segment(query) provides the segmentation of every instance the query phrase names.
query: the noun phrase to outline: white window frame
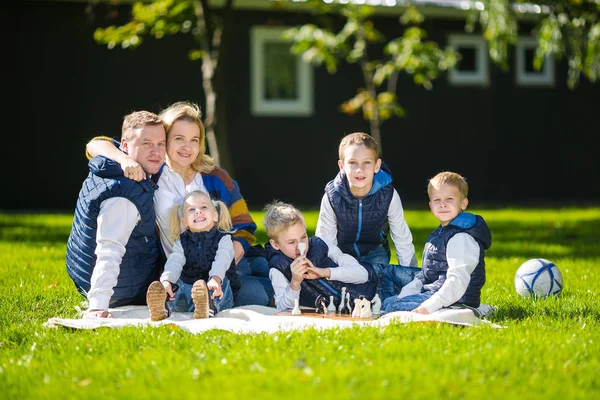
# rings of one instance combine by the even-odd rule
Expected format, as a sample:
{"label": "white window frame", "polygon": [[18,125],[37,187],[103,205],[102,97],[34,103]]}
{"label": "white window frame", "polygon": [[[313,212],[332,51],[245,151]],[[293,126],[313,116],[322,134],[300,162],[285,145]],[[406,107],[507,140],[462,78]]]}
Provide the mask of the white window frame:
{"label": "white window frame", "polygon": [[526,50],[535,50],[537,47],[537,40],[533,37],[520,37],[516,46],[516,83],[521,86],[554,86],[555,82],[554,63],[553,58],[548,55],[545,56],[542,70],[538,72],[528,72],[526,64]]}
{"label": "white window frame", "polygon": [[475,49],[475,58],[476,72],[466,71],[461,71],[453,67],[449,72],[448,77],[450,84],[458,86],[489,86],[489,64],[487,43],[483,37],[475,35],[455,34],[448,35],[448,43],[451,48],[458,52],[458,48],[463,47],[471,47]]}
{"label": "white window frame", "polygon": [[297,60],[296,77],[298,98],[294,100],[269,100],[265,98],[264,87],[262,83],[265,77],[264,72],[264,59],[263,44],[269,42],[285,42],[281,37],[282,32],[288,28],[284,27],[275,27],[255,26],[251,28],[251,78],[251,111],[253,115],[260,116],[311,116],[314,110],[313,103],[313,69],[310,64],[302,61],[301,56],[297,55]]}

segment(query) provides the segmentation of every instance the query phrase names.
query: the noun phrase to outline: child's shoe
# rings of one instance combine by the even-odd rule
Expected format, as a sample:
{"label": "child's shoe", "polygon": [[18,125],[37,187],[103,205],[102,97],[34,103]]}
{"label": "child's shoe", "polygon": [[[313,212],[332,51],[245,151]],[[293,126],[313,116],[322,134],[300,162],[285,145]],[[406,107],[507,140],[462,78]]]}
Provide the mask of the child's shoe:
{"label": "child's shoe", "polygon": [[166,311],[165,304],[167,297],[166,291],[163,286],[159,281],[153,281],[150,285],[147,291],[146,297],[146,301],[149,309],[151,321],[159,321],[164,319],[168,316]]}
{"label": "child's shoe", "polygon": [[209,302],[209,295],[206,283],[203,279],[198,279],[194,284],[192,288],[191,295],[193,302],[195,306],[194,313],[194,319],[204,319],[209,318],[210,313]]}

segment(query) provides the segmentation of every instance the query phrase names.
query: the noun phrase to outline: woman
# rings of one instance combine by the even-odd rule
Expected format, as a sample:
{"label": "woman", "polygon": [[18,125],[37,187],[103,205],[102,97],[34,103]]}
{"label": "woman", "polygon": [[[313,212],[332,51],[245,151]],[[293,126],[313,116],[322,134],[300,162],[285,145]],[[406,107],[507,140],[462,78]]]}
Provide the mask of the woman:
{"label": "woman", "polygon": [[[164,122],[167,134],[167,152],[166,163],[152,179],[159,185],[154,197],[155,209],[162,247],[166,258],[170,255],[177,237],[170,233],[180,231],[174,227],[180,220],[177,211],[187,193],[198,190],[208,193],[213,199],[223,201],[227,206],[232,217],[236,270],[240,278],[241,286],[235,301],[236,306],[253,304],[272,305],[273,291],[268,275],[268,266],[263,259],[250,260],[244,257],[245,251],[254,243],[256,226],[239,191],[237,183],[223,170],[215,166],[212,158],[205,153],[205,130],[200,118],[200,111],[197,105],[185,102],[178,102],[163,110],[160,115]],[[146,176],[139,164],[126,154],[117,149],[115,143],[104,138],[96,138],[88,143],[87,150],[90,156],[103,155],[120,163],[126,176],[135,180],[141,180]]]}

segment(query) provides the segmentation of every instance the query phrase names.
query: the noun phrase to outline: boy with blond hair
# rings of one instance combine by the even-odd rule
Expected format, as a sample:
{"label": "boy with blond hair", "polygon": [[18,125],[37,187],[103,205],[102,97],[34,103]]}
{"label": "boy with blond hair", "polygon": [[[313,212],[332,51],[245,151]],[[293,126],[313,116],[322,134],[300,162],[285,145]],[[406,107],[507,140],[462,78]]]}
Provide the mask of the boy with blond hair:
{"label": "boy with blond hair", "polygon": [[370,265],[362,265],[351,256],[342,253],[339,249],[327,246],[324,241],[317,237],[308,238],[305,221],[300,211],[291,205],[281,202],[274,202],[266,207],[264,223],[270,242],[264,247],[270,268],[270,276],[275,294],[275,303],[278,310],[285,311],[293,309],[297,299],[301,306],[314,308],[318,299],[323,297],[327,306],[330,300],[330,296],[334,296],[334,305],[340,306],[342,287],[346,287],[346,290],[352,300],[363,295],[370,300],[374,297],[377,283],[377,275]]}
{"label": "boy with blond hair", "polygon": [[429,237],[425,246],[421,271],[411,283],[402,289],[398,296],[388,298],[383,303],[382,312],[386,313],[394,311],[412,311],[423,314],[429,314],[442,308],[454,305],[476,308],[480,306],[481,290],[486,280],[484,253],[491,246],[491,232],[482,217],[465,211],[468,204],[468,186],[466,180],[459,174],[446,171],[438,174],[430,179],[428,186],[429,206],[434,216],[440,221],[440,225]]}
{"label": "boy with blond hair", "polygon": [[[378,294],[382,300],[398,292],[400,288],[410,282],[418,271],[412,236],[405,219],[401,200],[393,185],[391,172],[379,157],[380,151],[378,143],[367,133],[356,132],[346,136],[340,141],[338,165],[340,170],[336,178],[326,185],[325,193],[322,199],[316,231],[316,236],[322,238],[329,247],[337,248],[363,262],[372,264],[379,276]],[[390,265],[390,252],[387,235],[390,234],[395,247],[399,265]]]}

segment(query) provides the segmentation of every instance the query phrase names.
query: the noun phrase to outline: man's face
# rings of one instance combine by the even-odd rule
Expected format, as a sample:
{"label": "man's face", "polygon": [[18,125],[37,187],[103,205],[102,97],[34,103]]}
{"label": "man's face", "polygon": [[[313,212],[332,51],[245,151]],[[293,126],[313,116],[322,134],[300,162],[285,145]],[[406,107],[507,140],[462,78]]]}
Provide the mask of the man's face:
{"label": "man's face", "polygon": [[339,168],[345,172],[348,181],[349,187],[353,195],[359,197],[363,197],[367,195],[371,189],[374,176],[379,170],[381,166],[381,160],[377,158],[376,152],[367,148],[362,144],[354,144],[347,147],[343,153],[345,159],[338,161]]}
{"label": "man's face", "polygon": [[298,248],[298,243],[305,243],[306,247],[306,252],[308,252],[308,237],[305,226],[299,222],[284,230],[279,233],[276,240],[270,238],[270,242],[274,249],[281,251],[285,255],[290,258],[295,259],[300,256],[300,251]]}
{"label": "man's face", "polygon": [[166,148],[166,135],[163,125],[148,125],[141,128],[135,129],[131,140],[122,139],[122,148],[132,159],[139,163],[145,172],[149,174],[154,174],[158,172],[165,160]]}

